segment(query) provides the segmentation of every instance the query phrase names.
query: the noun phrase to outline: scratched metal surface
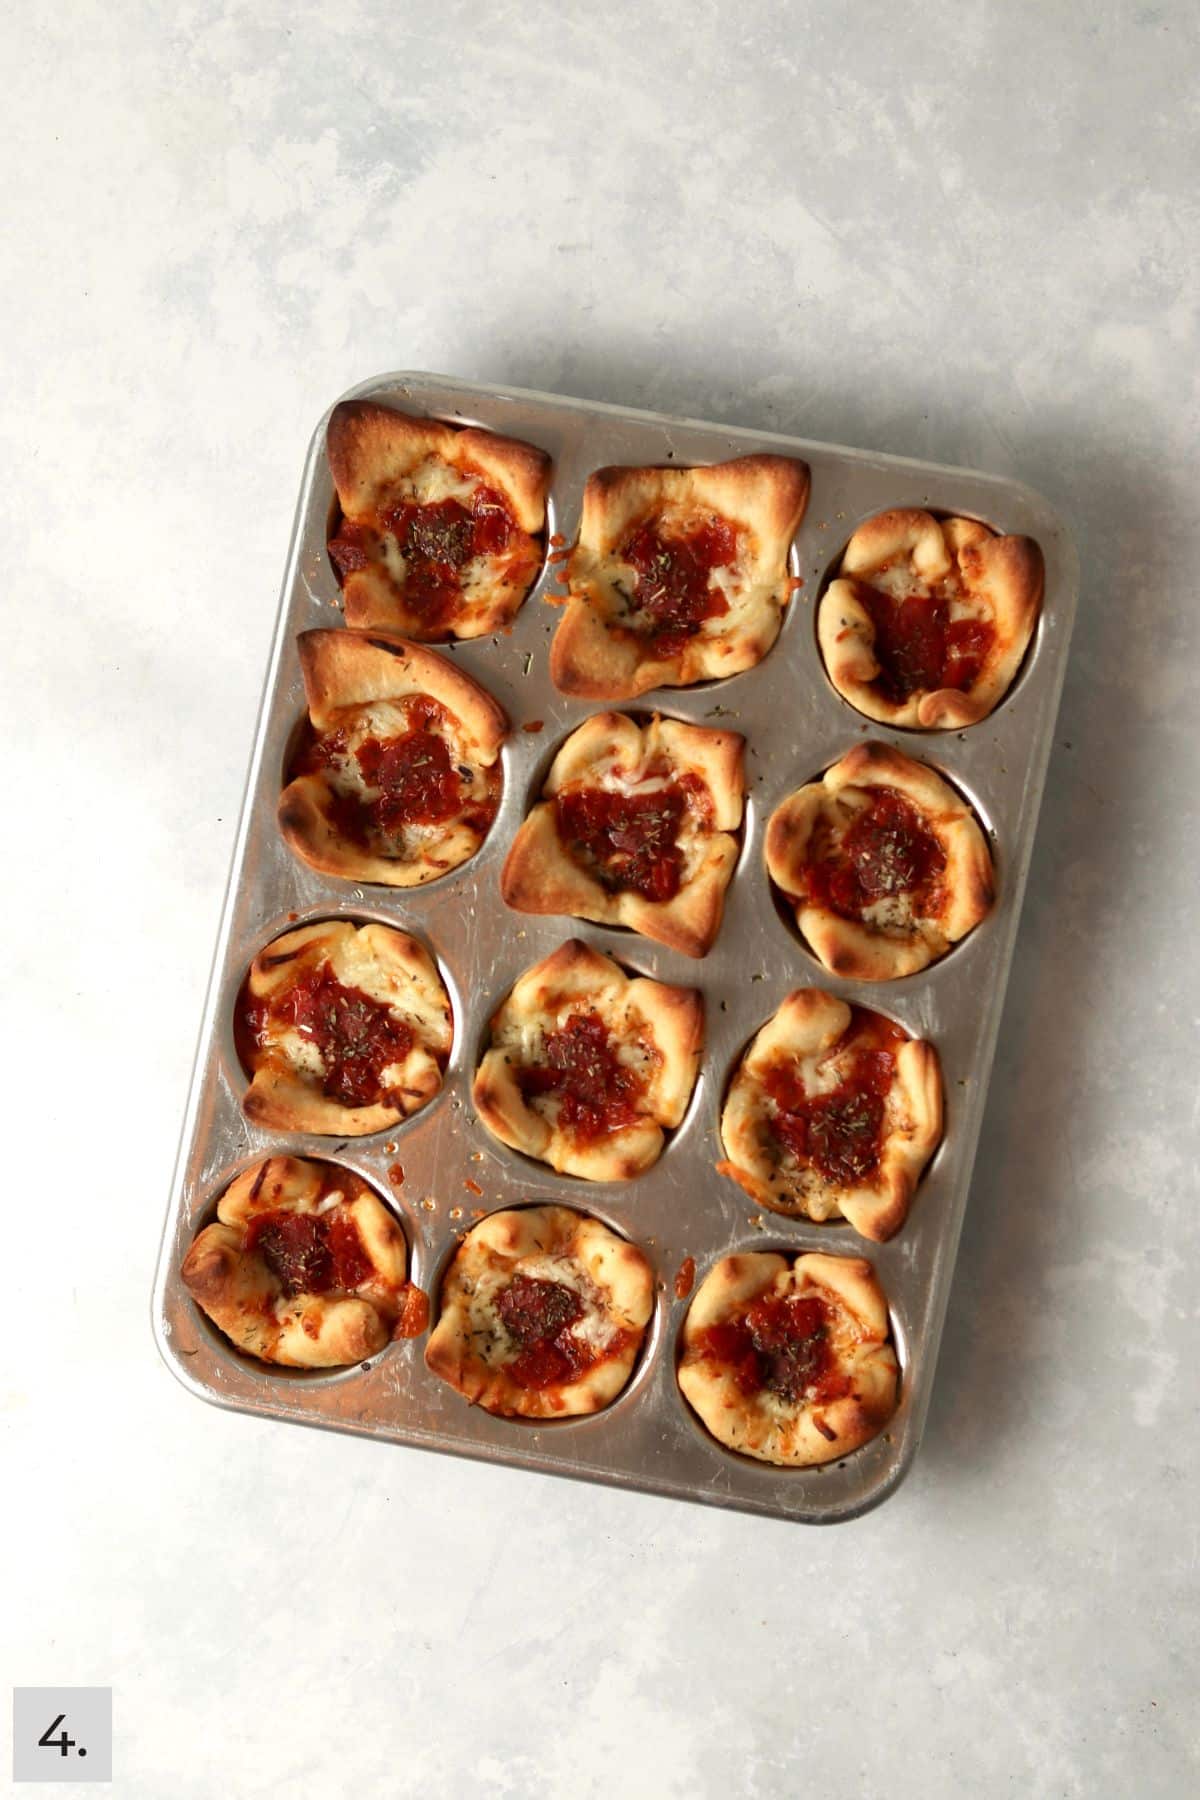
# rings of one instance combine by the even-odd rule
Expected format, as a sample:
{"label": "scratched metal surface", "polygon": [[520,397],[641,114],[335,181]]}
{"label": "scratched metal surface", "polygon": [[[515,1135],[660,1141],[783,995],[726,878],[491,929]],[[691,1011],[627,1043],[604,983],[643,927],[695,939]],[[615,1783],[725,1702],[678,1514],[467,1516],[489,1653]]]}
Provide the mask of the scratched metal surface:
{"label": "scratched metal surface", "polygon": [[[155,1286],[154,1329],[166,1362],[193,1393],[228,1408],[809,1523],[850,1519],[893,1493],[912,1463],[926,1415],[1068,649],[1078,581],[1076,552],[1060,519],[1040,496],[1008,480],[798,440],[430,375],[398,374],[366,382],[350,394],[516,435],[544,447],[555,460],[547,530],[573,542],[586,474],[605,463],[705,463],[766,448],[803,457],[812,469],[811,503],[794,545],[794,568],[804,579],[773,650],[756,670],[690,690],[661,690],[635,704],[699,723],[720,723],[746,734],[748,797],[742,847],[717,944],[699,963],[622,930],[508,912],[498,897],[499,866],[558,744],[596,707],[559,695],[548,678],[547,650],[559,613],[544,603],[550,570],[544,569],[509,634],[446,651],[502,702],[514,727],[503,753],[504,794],[494,830],[474,861],[422,889],[404,892],[325,878],[293,859],[276,832],[275,810],[289,738],[305,709],[294,637],[306,627],[340,625],[338,587],[324,547],[333,498],[320,420],[306,462]],[[233,1175],[266,1154],[283,1151],[333,1160],[358,1171],[393,1206],[408,1236],[411,1278],[435,1297],[442,1268],[474,1210],[553,1200],[589,1211],[642,1246],[658,1272],[657,1304],[640,1361],[624,1394],[597,1417],[546,1424],[498,1419],[466,1403],[424,1367],[423,1340],[394,1343],[368,1364],[326,1374],[273,1370],[242,1357],[200,1315],[178,1277],[183,1253]],[[947,1129],[902,1232],[887,1246],[866,1246],[848,1225],[813,1225],[755,1211],[742,1191],[714,1172],[721,1093],[743,1047],[791,989],[808,983],[875,1007],[937,1045],[947,1090]],[[473,1117],[469,1088],[489,1014],[520,972],[570,935],[580,935],[636,971],[702,989],[708,1031],[700,1076],[685,1118],[655,1168],[628,1184],[593,1184],[561,1176],[499,1145]],[[880,986],[840,980],[819,968],[775,905],[763,867],[764,825],[776,803],[867,735],[894,743],[940,770],[969,798],[991,837],[1000,891],[994,913],[938,966]],[[736,1248],[867,1254],[886,1288],[901,1371],[901,1403],[886,1433],[844,1460],[813,1471],[777,1470],[726,1451],[706,1434],[675,1386],[676,1337],[688,1304],[675,1298],[672,1278],[686,1254],[695,1258],[698,1285],[716,1258]],[[993,716],[962,734],[899,732],[868,724],[831,689],[816,647],[813,609],[825,576],[857,523],[896,504],[963,513],[1038,539],[1046,560],[1046,602],[1035,640],[1012,692]],[[231,1007],[249,961],[293,916],[378,918],[416,933],[435,954],[455,1006],[455,1041],[442,1092],[422,1114],[392,1131],[358,1141],[268,1133],[248,1123],[239,1105],[246,1084],[233,1049]],[[406,1178],[397,1192],[387,1172],[398,1161]]]}

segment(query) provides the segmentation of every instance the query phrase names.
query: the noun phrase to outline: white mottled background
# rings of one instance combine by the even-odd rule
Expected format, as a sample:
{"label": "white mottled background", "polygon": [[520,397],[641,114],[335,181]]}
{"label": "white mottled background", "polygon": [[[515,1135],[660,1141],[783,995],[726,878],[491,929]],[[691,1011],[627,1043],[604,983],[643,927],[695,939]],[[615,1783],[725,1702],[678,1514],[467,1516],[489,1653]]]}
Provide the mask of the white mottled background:
{"label": "white mottled background", "polygon": [[[839,1796],[1185,1796],[1197,1792],[1197,1035],[1198,303],[1200,46],[1194,6],[928,0],[928,4],[356,4],[15,2],[5,19],[3,356],[6,951],[3,1222],[4,1680],[115,1685],[119,1795]],[[147,1320],[151,1275],[304,445],[321,409],[351,382],[393,367],[427,367],[1011,472],[1045,491],[1075,525],[1084,558],[1081,614],[930,1424],[915,1476],[890,1504],[854,1525],[818,1533],[261,1424],[198,1406],[159,1365]]]}

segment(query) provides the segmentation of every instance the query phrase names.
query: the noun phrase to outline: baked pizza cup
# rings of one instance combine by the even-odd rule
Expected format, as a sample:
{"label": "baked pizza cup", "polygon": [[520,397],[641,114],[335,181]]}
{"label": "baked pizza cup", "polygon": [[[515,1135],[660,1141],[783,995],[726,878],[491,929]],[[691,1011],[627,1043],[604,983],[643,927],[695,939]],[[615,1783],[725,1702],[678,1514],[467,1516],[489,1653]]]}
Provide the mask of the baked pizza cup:
{"label": "baked pizza cup", "polygon": [[346,630],[313,630],[300,634],[298,647],[311,724],[291,762],[278,809],[279,829],[292,850],[314,869],[347,879],[404,888],[424,884],[460,866],[477,852],[495,818],[501,791],[500,753],[509,725],[503,710],[481,686],[434,651],[394,635]]}
{"label": "baked pizza cup", "polygon": [[218,1203],[217,1220],[200,1231],[184,1259],[181,1276],[194,1301],[237,1349],[267,1363],[304,1368],[349,1366],[377,1352],[391,1340],[403,1318],[407,1293],[405,1239],[392,1214],[354,1172],[331,1164],[275,1155],[238,1175]]}
{"label": "baked pizza cup", "polygon": [[1038,545],[1026,536],[998,535],[977,521],[956,517],[939,519],[921,510],[897,509],[875,515],[856,530],[844,553],[838,574],[821,598],[817,618],[819,644],[832,683],[842,697],[867,717],[899,727],[950,729],[973,725],[992,711],[1010,687],[1030,641],[1043,598],[1044,564]]}
{"label": "baked pizza cup", "polygon": [[940,958],[986,916],[995,898],[994,868],[986,840],[967,802],[931,769],[884,744],[860,743],[826,772],[822,780],[800,788],[775,808],[765,833],[768,875],[794,909],[798,929],[824,967],[841,976],[869,982],[895,979],[919,971]]}
{"label": "baked pizza cup", "polygon": [[816,1254],[740,1253],[720,1259],[697,1290],[683,1325],[677,1379],[682,1393],[715,1439],[727,1448],[778,1466],[805,1467],[840,1459],[878,1434],[896,1410],[898,1377],[885,1297],[869,1263],[862,1259]]}
{"label": "baked pizza cup", "polygon": [[415,937],[377,922],[359,926],[348,920],[328,920],[300,927],[277,938],[255,957],[238,998],[234,1024],[238,1056],[251,1081],[241,1105],[249,1119],[274,1129],[350,1137],[389,1129],[427,1104],[440,1089],[452,1042],[451,1003],[432,958]]}
{"label": "baked pizza cup", "polygon": [[392,627],[415,639],[476,638],[506,627],[514,617],[539,570],[551,465],[549,457],[529,444],[479,429],[456,427],[367,401],[348,401],[335,407],[327,431],[327,454],[342,514],[327,549],[342,585],[346,620],[352,627]]}
{"label": "baked pizza cup", "polygon": [[702,468],[614,467],[594,471],[585,484],[579,537],[564,565],[570,592],[551,647],[550,672],[560,691],[595,699],[626,699],[660,686],[682,686],[731,675],[758,664],[775,642],[793,583],[788,567],[789,547],[806,508],[810,480],[807,465],[791,458],[761,453]]}
{"label": "baked pizza cup", "polygon": [[784,1215],[822,1222],[845,1218],[861,1236],[881,1243],[895,1234],[906,1219],[917,1183],[941,1136],[943,1111],[940,1069],[934,1048],[875,1012],[814,988],[791,993],[745,1051],[727,1093],[720,1128],[726,1158],[717,1169],[738,1182],[754,1201]]}
{"label": "baked pizza cup", "polygon": [[648,1169],[661,1155],[665,1132],[680,1124],[695,1082],[703,1040],[703,1002],[698,992],[627,974],[617,963],[578,940],[571,940],[522,975],[490,1021],[490,1042],[476,1073],[472,1097],[480,1120],[503,1143],[564,1173],[594,1181],[626,1181]]}
{"label": "baked pizza cup", "polygon": [[706,955],[720,927],[726,889],[737,857],[744,796],[743,740],[738,734],[656,718],[643,725],[621,713],[605,712],[591,717],[570,736],[554,758],[540,802],[521,825],[504,866],[500,885],[505,902],[517,910],[538,914],[565,914],[630,929],[695,958]]}
{"label": "baked pizza cup", "polygon": [[626,1386],[635,1364],[653,1308],[655,1280],[644,1254],[593,1218],[561,1206],[547,1205],[494,1213],[465,1235],[442,1281],[439,1315],[424,1354],[429,1368],[474,1403],[495,1414],[546,1419],[594,1413],[609,1405]]}

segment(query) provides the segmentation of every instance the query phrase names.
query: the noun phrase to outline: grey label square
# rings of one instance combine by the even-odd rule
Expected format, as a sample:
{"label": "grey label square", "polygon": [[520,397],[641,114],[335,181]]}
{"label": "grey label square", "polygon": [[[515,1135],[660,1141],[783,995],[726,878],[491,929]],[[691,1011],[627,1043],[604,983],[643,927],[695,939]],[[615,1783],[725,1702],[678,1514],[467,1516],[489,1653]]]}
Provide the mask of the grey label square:
{"label": "grey label square", "polygon": [[31,1687],[13,1689],[13,1782],[112,1782],[112,1687]]}

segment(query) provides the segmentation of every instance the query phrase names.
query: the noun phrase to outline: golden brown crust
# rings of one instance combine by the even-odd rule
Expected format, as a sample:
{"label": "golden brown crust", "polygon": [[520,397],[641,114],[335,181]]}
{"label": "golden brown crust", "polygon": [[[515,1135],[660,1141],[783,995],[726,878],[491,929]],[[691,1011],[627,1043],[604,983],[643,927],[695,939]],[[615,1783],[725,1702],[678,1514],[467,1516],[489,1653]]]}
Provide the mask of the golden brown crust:
{"label": "golden brown crust", "polygon": [[[739,851],[734,833],[741,825],[744,792],[743,740],[738,734],[654,718],[642,726],[624,714],[607,712],[592,716],[565,741],[553,763],[543,789],[544,798],[520,826],[502,871],[501,890],[506,903],[517,910],[537,914],[565,914],[631,929],[693,957],[705,956],[720,927],[726,889]],[[569,849],[558,830],[557,797],[597,787],[623,794],[648,794],[682,779],[694,785],[677,840],[683,859],[681,886],[673,899],[658,902],[630,889],[611,890]]]}
{"label": "golden brown crust", "polygon": [[[792,1258],[776,1253],[740,1253],[721,1258],[698,1288],[683,1326],[678,1381],[682,1393],[714,1437],[728,1448],[778,1466],[805,1467],[840,1459],[878,1434],[895,1411],[898,1378],[885,1297],[870,1264],[859,1258],[808,1254]],[[704,1334],[710,1328],[741,1319],[755,1301],[765,1297],[820,1299],[828,1310],[828,1336],[837,1370],[849,1379],[849,1392],[823,1402],[807,1394],[792,1400],[763,1389],[747,1394]]]}
{"label": "golden brown crust", "polygon": [[[776,808],[767,825],[765,853],[769,877],[794,906],[798,928],[822,965],[842,977],[867,981],[891,980],[919,971],[943,955],[987,915],[995,899],[994,868],[986,840],[968,804],[932,769],[885,744],[860,743],[826,771],[823,780],[798,789]],[[946,862],[931,901],[932,910],[915,910],[902,893],[872,909],[880,916],[872,920],[847,918],[809,896],[807,874],[814,844],[827,835],[833,847],[877,789],[892,789],[915,807],[925,830],[936,839]]]}
{"label": "golden brown crust", "polygon": [[[795,459],[761,453],[702,468],[608,468],[595,471],[586,482],[578,540],[565,564],[570,593],[551,648],[550,671],[560,691],[593,699],[628,699],[660,686],[683,686],[736,673],[758,664],[774,643],[791,589],[787,560],[790,543],[804,514],[809,490],[809,468]],[[650,519],[662,525],[669,536],[685,534],[715,517],[738,528],[736,562],[716,571],[710,584],[723,588],[729,611],[708,621],[680,648],[663,648],[637,626],[636,606],[631,599],[634,572],[618,553],[633,530]]]}
{"label": "golden brown crust", "polygon": [[[483,430],[415,417],[371,401],[348,401],[334,408],[327,431],[327,453],[344,520],[371,533],[371,549],[363,566],[348,570],[342,581],[347,622],[354,627],[393,627],[415,638],[475,638],[506,627],[517,612],[541,565],[541,548],[536,535],[544,530],[551,458],[530,444]],[[406,600],[405,563],[398,544],[386,528],[386,514],[405,500],[431,504],[450,496],[466,503],[480,481],[500,494],[519,529],[503,551],[472,559],[463,569],[463,599],[448,622],[432,622]]]}
{"label": "golden brown crust", "polygon": [[493,762],[507,734],[508,722],[503,709],[480,684],[435,650],[382,630],[361,632],[338,629],[316,629],[299,634],[297,645],[309,710],[314,727],[321,732],[335,725],[342,711],[412,694],[430,696],[458,719],[482,761]]}
{"label": "golden brown crust", "polygon": [[[843,1217],[864,1237],[880,1243],[893,1236],[905,1222],[919,1178],[941,1137],[943,1112],[940,1067],[932,1045],[906,1036],[896,1042],[899,1028],[860,1008],[857,1017],[847,1002],[816,988],[792,992],[747,1048],[731,1082],[721,1117],[721,1136],[727,1159],[716,1167],[738,1182],[756,1202],[782,1214],[822,1221]],[[776,1109],[765,1084],[769,1075],[782,1069],[807,1096],[833,1092],[854,1068],[852,1044],[877,1045],[894,1056],[890,1085],[883,1096],[878,1165],[856,1180],[835,1180],[790,1153],[770,1127]]]}
{"label": "golden brown crust", "polygon": [[[520,977],[491,1020],[491,1041],[476,1073],[472,1097],[481,1121],[505,1144],[562,1172],[595,1181],[629,1180],[651,1166],[662,1152],[665,1131],[680,1124],[695,1082],[703,1040],[703,1003],[699,992],[627,975],[618,964],[579,940],[570,940]],[[638,1084],[632,1121],[596,1135],[581,1135],[559,1119],[554,1096],[525,1097],[520,1082],[522,1071],[546,1067],[546,1034],[561,1031],[579,1016],[598,1018],[619,1061]]]}
{"label": "golden brown crust", "polygon": [[[418,941],[405,932],[375,922],[359,927],[349,920],[328,920],[300,927],[273,940],[253,959],[243,992],[252,1002],[266,1003],[269,1009],[259,1040],[238,1044],[251,1081],[242,1103],[247,1117],[274,1129],[346,1137],[367,1135],[393,1126],[426,1105],[438,1093],[453,1039],[450,1001],[432,958]],[[387,1008],[388,1018],[411,1033],[411,1046],[401,1061],[383,1071],[383,1094],[375,1104],[346,1107],[324,1091],[326,1070],[319,1047],[278,1013],[289,992],[327,967],[335,980]]]}
{"label": "golden brown crust", "polygon": [[[370,1188],[352,1172],[334,1165],[277,1155],[248,1168],[231,1183],[218,1204],[216,1221],[200,1231],[183,1261],[181,1277],[196,1303],[240,1351],[267,1363],[309,1368],[346,1366],[378,1352],[388,1343],[400,1314],[405,1285],[406,1245],[399,1225]],[[358,1242],[358,1279],[348,1288],[290,1292],[260,1247],[246,1248],[247,1229],[264,1214],[315,1215]]]}
{"label": "golden brown crust", "polygon": [[[426,1361],[431,1370],[474,1403],[495,1414],[550,1419],[593,1413],[609,1405],[628,1383],[653,1309],[653,1273],[643,1253],[593,1218],[560,1206],[540,1206],[494,1213],[465,1235],[443,1279],[437,1323],[426,1346]],[[573,1340],[599,1354],[573,1378],[537,1385],[525,1385],[512,1374],[523,1347],[508,1331],[496,1303],[516,1275],[569,1288],[578,1297],[583,1316],[569,1328]]]}
{"label": "golden brown crust", "polygon": [[[499,755],[509,724],[501,707],[481,686],[435,651],[388,633],[346,630],[312,630],[299,635],[298,648],[312,727],[321,736],[343,730],[350,746],[338,773],[327,767],[292,775],[281,795],[277,814],[280,831],[290,848],[312,868],[347,879],[401,887],[421,885],[459,866],[477,852],[486,833],[477,820],[494,809],[499,793]],[[436,702],[446,716],[433,728],[446,738],[451,760],[463,780],[464,809],[458,817],[403,831],[394,842],[352,840],[338,825],[338,794],[363,795],[368,785],[356,771],[352,748],[365,739],[401,735],[407,728],[406,707],[424,696]]]}
{"label": "golden brown crust", "polygon": [[[920,510],[895,509],[874,516],[858,527],[846,548],[838,575],[820,599],[817,635],[826,667],[836,691],[865,716],[896,726],[959,730],[987,716],[1007,693],[1029,644],[1042,602],[1045,570],[1039,546],[1026,536],[998,536],[980,522],[956,517],[940,520]],[[948,604],[950,622],[979,621],[995,635],[974,677],[961,687],[919,687],[904,696],[889,690],[877,652],[877,629],[862,598],[859,582],[898,600],[940,598]]]}

